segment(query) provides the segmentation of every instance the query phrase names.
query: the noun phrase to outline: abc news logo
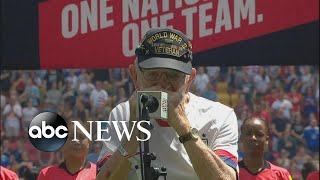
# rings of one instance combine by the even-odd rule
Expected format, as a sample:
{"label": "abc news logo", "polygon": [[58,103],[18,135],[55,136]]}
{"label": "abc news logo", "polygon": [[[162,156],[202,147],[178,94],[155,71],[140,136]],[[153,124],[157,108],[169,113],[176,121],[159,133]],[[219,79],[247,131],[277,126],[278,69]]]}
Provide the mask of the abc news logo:
{"label": "abc news logo", "polygon": [[[33,145],[35,147],[41,151],[50,152],[56,151],[63,146],[66,142],[68,138],[68,127],[66,121],[59,115],[55,113],[51,112],[44,112],[37,115],[31,122],[28,130],[28,134],[30,141]],[[141,139],[138,137],[136,137],[137,141],[145,141],[150,139],[151,135],[150,131],[143,127],[141,123],[146,123],[150,125],[150,121],[133,121],[133,127],[130,131],[127,126],[129,126],[126,121],[96,121],[97,128],[97,139],[94,141],[111,141],[111,135],[105,139],[102,138],[102,132],[106,132],[109,133],[109,127],[113,126],[119,141],[126,135],[127,140],[130,140],[133,132],[133,128],[137,125],[138,130],[147,135],[146,139]],[[77,121],[72,121],[74,128],[74,136],[72,141],[79,141],[77,138],[77,128],[92,142],[92,121],[88,121],[90,124],[89,128],[90,128],[89,132]],[[109,125],[104,130],[102,127],[102,123],[106,123]]]}
{"label": "abc news logo", "polygon": [[49,152],[55,151],[62,147],[65,143],[68,137],[68,129],[66,121],[59,115],[55,113],[51,112],[45,112],[38,114],[31,122],[29,126],[28,133],[28,134],[30,141],[33,145],[33,146],[42,151]]}

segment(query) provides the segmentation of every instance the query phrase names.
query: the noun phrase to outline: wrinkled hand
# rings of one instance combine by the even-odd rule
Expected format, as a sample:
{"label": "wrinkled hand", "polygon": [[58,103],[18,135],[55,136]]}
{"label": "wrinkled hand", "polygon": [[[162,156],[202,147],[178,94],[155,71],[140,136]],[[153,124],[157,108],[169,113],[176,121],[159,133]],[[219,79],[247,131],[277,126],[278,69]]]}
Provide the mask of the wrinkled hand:
{"label": "wrinkled hand", "polygon": [[[168,122],[171,127],[174,128],[178,135],[183,135],[190,131],[190,124],[186,114],[185,109],[186,105],[189,100],[189,95],[187,94],[182,90],[175,92],[169,91],[162,88],[158,86],[154,86],[149,88],[144,88],[143,91],[162,91],[168,93]],[[135,120],[138,120],[137,115],[137,92],[135,91],[132,95],[129,100],[130,106],[130,120],[134,119],[132,118],[133,116]]]}
{"label": "wrinkled hand", "polygon": [[168,123],[169,123],[171,127],[173,127],[178,134],[179,135],[183,135],[187,133],[189,131],[190,125],[189,121],[186,114],[185,109],[186,105],[189,100],[189,95],[182,92],[170,92],[169,90],[168,95],[168,108],[169,112],[168,119]]}

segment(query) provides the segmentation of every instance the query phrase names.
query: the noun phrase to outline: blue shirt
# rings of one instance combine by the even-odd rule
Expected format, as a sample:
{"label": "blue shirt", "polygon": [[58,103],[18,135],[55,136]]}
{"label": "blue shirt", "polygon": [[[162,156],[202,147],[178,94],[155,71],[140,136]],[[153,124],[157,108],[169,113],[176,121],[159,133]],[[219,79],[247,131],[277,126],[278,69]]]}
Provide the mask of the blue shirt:
{"label": "blue shirt", "polygon": [[306,128],[304,132],[304,137],[307,143],[309,149],[313,152],[319,152],[319,127],[315,127],[313,128],[310,126],[306,127]]}

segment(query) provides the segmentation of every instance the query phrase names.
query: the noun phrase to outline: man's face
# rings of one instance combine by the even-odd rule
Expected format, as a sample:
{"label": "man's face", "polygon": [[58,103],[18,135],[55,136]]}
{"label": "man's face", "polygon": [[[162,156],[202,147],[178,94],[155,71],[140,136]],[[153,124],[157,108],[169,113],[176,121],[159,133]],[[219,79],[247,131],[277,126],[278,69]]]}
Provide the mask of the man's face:
{"label": "man's face", "polygon": [[262,156],[264,152],[264,150],[268,143],[268,131],[266,127],[261,120],[255,119],[251,119],[246,121],[241,132],[241,140],[243,144],[244,150],[245,153],[250,156]]}
{"label": "man's face", "polygon": [[143,69],[141,70],[137,68],[137,83],[141,90],[145,89],[146,88],[155,87],[153,86],[159,87],[159,90],[166,90],[176,92],[183,90],[185,90],[187,85],[187,75],[181,72],[175,70],[169,69],[165,69],[161,68],[157,69]]}

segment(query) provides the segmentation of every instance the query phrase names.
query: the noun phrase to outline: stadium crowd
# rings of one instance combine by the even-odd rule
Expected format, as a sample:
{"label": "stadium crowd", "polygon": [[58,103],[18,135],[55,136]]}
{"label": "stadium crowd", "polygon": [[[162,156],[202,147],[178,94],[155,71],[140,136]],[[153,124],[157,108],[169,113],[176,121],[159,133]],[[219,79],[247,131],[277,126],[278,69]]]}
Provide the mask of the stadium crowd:
{"label": "stadium crowd", "polygon": [[[237,115],[239,128],[244,120],[252,115],[264,117],[270,124],[270,131],[271,135],[269,147],[266,151],[267,160],[288,170],[295,180],[302,180],[307,167],[310,164],[315,166],[319,164],[319,66],[245,66],[241,67],[197,67],[197,74],[191,92],[214,101],[220,102],[234,108]],[[13,71],[1,71],[1,147],[1,166],[6,167],[17,173],[21,179],[30,179],[30,173],[36,173],[46,166],[63,162],[63,156],[60,151],[49,153],[39,151],[32,146],[28,138],[28,124],[39,112],[50,111],[58,113],[67,121],[77,120],[82,122],[107,120],[110,110],[118,104],[127,100],[135,89],[126,69],[115,69],[88,70],[84,69],[51,70],[25,71],[21,70]],[[90,161],[96,163],[102,146],[101,142],[92,141],[90,145],[90,151],[86,158]],[[239,143],[239,160],[243,159],[242,146]]]}

